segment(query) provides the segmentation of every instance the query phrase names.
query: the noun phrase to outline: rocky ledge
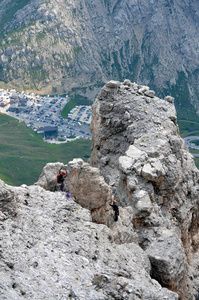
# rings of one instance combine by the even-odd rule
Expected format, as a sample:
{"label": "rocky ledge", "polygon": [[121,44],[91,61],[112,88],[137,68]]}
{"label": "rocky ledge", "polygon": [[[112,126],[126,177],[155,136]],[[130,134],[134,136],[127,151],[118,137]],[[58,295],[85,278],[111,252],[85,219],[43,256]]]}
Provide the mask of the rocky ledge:
{"label": "rocky ledge", "polygon": [[[198,188],[199,172],[184,142],[179,135],[173,98],[168,96],[163,99],[155,98],[155,93],[145,86],[140,86],[125,79],[123,83],[111,81],[104,86],[93,105],[91,132],[92,132],[92,151],[90,160],[87,164],[80,159],[75,159],[66,165],[59,163],[50,163],[46,165],[37,183],[32,186],[11,187],[1,181],[0,210],[1,249],[0,270],[1,281],[0,290],[2,300],[31,299],[87,299],[91,300],[108,299],[134,300],[143,299],[191,300],[199,298],[199,230],[199,207]],[[57,191],[56,177],[60,168],[66,172],[65,192]],[[115,198],[120,208],[119,220],[114,223],[113,212],[109,204]],[[70,192],[70,198],[66,196],[66,192]]]}

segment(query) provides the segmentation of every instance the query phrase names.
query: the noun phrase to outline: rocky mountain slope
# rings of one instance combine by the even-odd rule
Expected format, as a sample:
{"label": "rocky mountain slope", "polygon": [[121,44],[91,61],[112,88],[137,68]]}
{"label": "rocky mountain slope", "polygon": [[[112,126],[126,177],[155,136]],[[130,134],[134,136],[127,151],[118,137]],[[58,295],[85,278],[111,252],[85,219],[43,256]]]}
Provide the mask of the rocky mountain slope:
{"label": "rocky mountain slope", "polygon": [[[103,87],[93,106],[93,119],[91,128],[93,141],[90,162],[86,163],[79,159],[75,159],[66,165],[59,163],[50,163],[46,165],[37,183],[32,186],[11,187],[1,181],[0,210],[1,249],[0,256],[0,292],[2,300],[31,299],[65,299],[94,300],[105,299],[136,300],[141,299],[166,300],[197,300],[199,296],[199,195],[199,172],[184,142],[179,135],[176,123],[176,114],[172,97],[168,96],[163,100],[155,96],[154,92],[147,87],[138,85],[127,80],[122,83],[110,81]],[[65,190],[70,192],[71,197],[67,198],[65,194],[56,190],[56,176],[60,168],[67,173]],[[113,211],[109,204],[115,198],[121,209],[118,222],[114,222]]]}
{"label": "rocky mountain slope", "polygon": [[197,0],[159,0],[142,1],[132,0],[101,0],[97,1],[91,0],[33,0],[15,1],[15,7],[10,0],[1,0],[0,25],[1,34],[0,47],[0,67],[1,81],[26,89],[32,89],[46,93],[61,93],[74,87],[83,88],[81,92],[93,99],[93,96],[100,85],[110,79],[121,80],[128,78],[136,82],[141,82],[152,87],[161,95],[165,94],[168,89],[176,99],[176,104],[187,105],[191,101],[198,110],[198,97],[199,93],[198,82],[198,45],[199,41],[198,18],[199,4]]}

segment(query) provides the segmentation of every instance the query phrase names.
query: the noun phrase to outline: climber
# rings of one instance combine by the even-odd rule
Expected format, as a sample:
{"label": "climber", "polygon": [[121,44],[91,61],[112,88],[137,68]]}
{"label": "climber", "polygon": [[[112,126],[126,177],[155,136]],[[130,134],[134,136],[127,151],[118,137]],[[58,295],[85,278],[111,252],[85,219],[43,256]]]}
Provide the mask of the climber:
{"label": "climber", "polygon": [[113,209],[115,213],[114,220],[115,222],[118,221],[119,211],[118,205],[116,204],[116,200],[113,200],[113,204],[108,204],[111,206],[112,206]]}
{"label": "climber", "polygon": [[61,192],[62,191],[63,193],[64,189],[64,182],[65,178],[63,177],[67,174],[65,172],[61,172],[61,170],[57,176],[57,183],[59,184]]}

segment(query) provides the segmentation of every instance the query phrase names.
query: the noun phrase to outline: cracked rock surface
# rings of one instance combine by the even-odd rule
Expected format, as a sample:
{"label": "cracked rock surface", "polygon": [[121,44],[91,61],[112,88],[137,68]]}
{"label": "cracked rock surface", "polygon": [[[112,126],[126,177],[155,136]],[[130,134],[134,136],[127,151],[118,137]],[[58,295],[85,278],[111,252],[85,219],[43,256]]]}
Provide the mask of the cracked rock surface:
{"label": "cracked rock surface", "polygon": [[[199,203],[198,192],[199,172],[184,142],[179,135],[173,98],[169,96],[161,100],[148,87],[135,84],[126,79],[124,82],[110,81],[102,89],[93,106],[91,130],[92,134],[92,151],[90,161],[86,162],[77,158],[65,165],[59,162],[46,164],[38,181],[32,186],[11,187],[0,181],[0,290],[1,300],[35,299],[54,300],[70,299],[87,300],[108,300],[112,299],[127,300],[197,300],[199,295],[199,251]],[[67,173],[63,192],[59,191],[56,181],[57,172],[61,169]],[[117,200],[120,212],[118,221],[114,223],[114,212],[109,205],[113,199]]]}
{"label": "cracked rock surface", "polygon": [[[183,139],[180,137],[173,98],[168,96],[163,99],[156,97],[154,92],[147,87],[125,80],[124,82],[110,81],[102,88],[93,106],[91,130],[92,136],[92,142],[91,165],[100,169],[100,174],[104,176],[106,182],[111,186],[115,197],[121,207],[132,206],[132,222],[138,236],[140,246],[148,253],[152,266],[152,275],[163,285],[179,293],[183,299],[192,299],[193,295],[198,295],[198,266],[199,208],[199,198],[198,194],[199,188],[199,173],[195,165],[193,157],[189,152]],[[195,261],[195,283],[190,279],[189,274]]]}

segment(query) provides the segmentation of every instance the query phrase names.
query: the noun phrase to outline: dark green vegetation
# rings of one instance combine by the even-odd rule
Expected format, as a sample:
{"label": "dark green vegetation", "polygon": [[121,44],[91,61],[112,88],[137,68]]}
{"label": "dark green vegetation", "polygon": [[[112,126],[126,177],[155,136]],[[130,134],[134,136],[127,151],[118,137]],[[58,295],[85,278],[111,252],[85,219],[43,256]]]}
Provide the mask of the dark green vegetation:
{"label": "dark green vegetation", "polygon": [[184,72],[178,72],[178,78],[175,85],[170,86],[169,82],[168,84],[169,88],[170,89],[164,90],[164,95],[160,96],[169,95],[175,98],[175,105],[177,113],[178,120],[186,120],[190,121],[199,122],[199,118],[196,113],[196,111],[194,107],[191,103],[191,98],[189,88],[189,80],[191,77],[190,73],[188,78],[185,74]]}
{"label": "dark green vegetation", "polygon": [[196,144],[194,145],[199,146],[199,140],[192,140],[191,143]]}
{"label": "dark green vegetation", "polygon": [[11,21],[13,17],[14,14],[20,9],[21,9],[31,1],[32,0],[20,0],[10,1],[5,7],[4,1],[2,0],[0,0],[0,6],[2,10],[3,12],[4,10],[4,16],[0,21],[0,32],[1,32],[5,24]]}
{"label": "dark green vegetation", "polygon": [[[199,157],[194,156],[194,159],[196,167],[199,169]],[[199,155],[197,154],[199,154],[199,150],[197,150],[189,148],[190,153],[195,154]]]}
{"label": "dark green vegetation", "polygon": [[191,121],[185,120],[181,120],[183,119],[179,120],[178,121],[179,128],[180,130],[180,134],[182,138],[186,137],[187,136],[199,136],[199,119],[198,122]]}
{"label": "dark green vegetation", "polygon": [[[180,131],[180,134],[182,138],[186,137],[187,136],[199,136],[199,117],[196,113],[196,111],[194,107],[191,103],[190,93],[189,88],[189,79],[191,79],[192,74],[187,73],[188,77],[186,76],[184,72],[179,72],[178,74],[178,78],[175,85],[170,86],[168,82],[169,89],[165,89],[163,94],[157,96],[163,97],[166,95],[171,95],[175,100],[175,105],[177,113],[177,120]],[[199,168],[199,157],[194,157],[197,168]],[[189,149],[190,152],[195,154],[199,154],[199,150]]]}
{"label": "dark green vegetation", "polygon": [[61,116],[66,119],[70,111],[77,105],[92,105],[92,102],[83,97],[79,95],[74,96],[69,94],[70,98],[69,104],[68,102],[67,104],[62,111]]}
{"label": "dark green vegetation", "polygon": [[32,184],[37,181],[42,170],[45,165],[50,162],[61,162],[66,164],[75,157],[84,159],[86,161],[90,155],[91,141],[82,139],[80,140],[68,143],[56,145],[51,145],[43,142],[42,135],[38,135],[31,129],[26,127],[24,123],[5,115],[0,114],[0,178],[7,183],[13,185],[18,186],[24,183],[28,185]]}
{"label": "dark green vegetation", "polygon": [[[191,121],[185,120],[178,120],[179,130],[180,128],[180,134],[182,138],[186,137],[187,136],[199,136],[199,119],[198,122]],[[199,157],[194,157],[195,163],[198,169],[199,169]],[[194,154],[199,154],[199,150],[197,150],[189,148],[189,151]],[[198,141],[191,141],[197,145]]]}

